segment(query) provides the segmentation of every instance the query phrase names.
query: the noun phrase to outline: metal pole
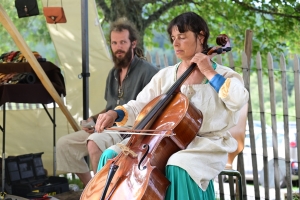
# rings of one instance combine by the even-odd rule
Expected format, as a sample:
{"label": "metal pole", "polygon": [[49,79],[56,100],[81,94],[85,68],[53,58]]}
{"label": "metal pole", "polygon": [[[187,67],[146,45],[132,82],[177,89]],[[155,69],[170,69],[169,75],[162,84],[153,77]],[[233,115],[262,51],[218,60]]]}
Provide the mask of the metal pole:
{"label": "metal pole", "polygon": [[5,139],[6,141],[5,135],[6,129],[5,131],[6,127],[6,103],[4,103],[3,106],[3,125],[2,130],[3,134],[2,145],[2,196],[5,191]]}
{"label": "metal pole", "polygon": [[[81,0],[81,17],[82,37],[82,71],[81,75],[83,79],[83,119],[87,119],[89,116],[89,75],[90,77],[89,68],[89,54],[88,35],[88,0]],[[87,163],[89,163],[89,159],[88,156],[84,156]]]}
{"label": "metal pole", "polygon": [[56,115],[55,117],[56,113],[55,111],[56,109],[56,104],[57,103],[53,102],[53,176],[56,176]]}
{"label": "metal pole", "polygon": [[88,79],[90,75],[89,70],[89,54],[88,35],[88,0],[82,0],[81,3],[81,16],[82,36],[82,75],[81,73],[83,80],[83,118],[86,119],[89,117],[89,81]]}

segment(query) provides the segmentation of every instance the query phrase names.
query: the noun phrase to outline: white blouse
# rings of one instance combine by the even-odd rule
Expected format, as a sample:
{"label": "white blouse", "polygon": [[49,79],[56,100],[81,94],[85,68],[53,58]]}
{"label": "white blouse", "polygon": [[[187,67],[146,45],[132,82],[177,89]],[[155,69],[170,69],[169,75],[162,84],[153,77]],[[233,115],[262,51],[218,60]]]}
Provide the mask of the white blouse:
{"label": "white blouse", "polygon": [[[167,165],[173,165],[178,166],[186,170],[191,177],[199,186],[202,190],[206,190],[208,183],[224,169],[227,161],[228,152],[234,152],[237,148],[237,142],[231,135],[228,130],[232,127],[237,124],[239,116],[239,110],[248,102],[249,94],[245,88],[242,77],[237,73],[229,68],[217,64],[216,71],[218,73],[226,78],[226,80],[218,94],[215,90],[209,83],[205,84],[181,85],[181,93],[187,96],[191,103],[203,113],[203,121],[197,137],[190,143],[186,149],[175,153],[169,159]],[[139,94],[136,100],[130,101],[123,106],[127,114],[125,126],[133,126],[137,116],[143,107],[149,102],[156,97],[167,92],[176,80],[177,64],[160,70]]]}

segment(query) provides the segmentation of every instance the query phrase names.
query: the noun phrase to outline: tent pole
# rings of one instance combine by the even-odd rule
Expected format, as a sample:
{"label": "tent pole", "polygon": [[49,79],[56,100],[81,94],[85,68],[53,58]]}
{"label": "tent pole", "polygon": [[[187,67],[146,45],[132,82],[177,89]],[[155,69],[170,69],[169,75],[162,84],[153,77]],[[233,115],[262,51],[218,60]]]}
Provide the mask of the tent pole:
{"label": "tent pole", "polygon": [[89,46],[88,41],[89,43],[88,32],[88,0],[81,0],[81,17],[82,37],[82,75],[81,73],[83,80],[83,119],[87,119],[89,116],[89,79],[90,75],[89,70]]}
{"label": "tent pole", "polygon": [[69,122],[74,130],[75,131],[81,130],[80,129],[78,125],[75,121],[73,117],[68,110],[64,104],[61,98],[58,94],[48,77],[45,73],[40,64],[37,60],[19,32],[18,31],[13,23],[1,5],[0,6],[0,22],[11,36],[17,46],[22,53],[28,61],[30,65],[33,69],[43,85],[48,92],[54,100],[59,106],[61,110],[66,117]]}

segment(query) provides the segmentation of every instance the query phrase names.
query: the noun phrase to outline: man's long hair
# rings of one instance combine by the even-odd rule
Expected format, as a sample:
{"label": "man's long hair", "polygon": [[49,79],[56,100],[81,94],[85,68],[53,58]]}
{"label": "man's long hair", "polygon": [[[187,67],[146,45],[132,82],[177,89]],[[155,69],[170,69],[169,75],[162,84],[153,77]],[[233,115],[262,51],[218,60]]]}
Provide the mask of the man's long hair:
{"label": "man's long hair", "polygon": [[[114,31],[120,32],[124,30],[128,30],[129,34],[129,39],[131,42],[136,41],[138,42],[140,38],[139,33],[136,28],[136,26],[130,21],[127,18],[123,17],[122,17],[113,22],[110,27],[110,33],[109,38],[111,38],[111,32]],[[145,57],[142,49],[136,46],[134,50],[134,54],[141,58],[145,59]]]}

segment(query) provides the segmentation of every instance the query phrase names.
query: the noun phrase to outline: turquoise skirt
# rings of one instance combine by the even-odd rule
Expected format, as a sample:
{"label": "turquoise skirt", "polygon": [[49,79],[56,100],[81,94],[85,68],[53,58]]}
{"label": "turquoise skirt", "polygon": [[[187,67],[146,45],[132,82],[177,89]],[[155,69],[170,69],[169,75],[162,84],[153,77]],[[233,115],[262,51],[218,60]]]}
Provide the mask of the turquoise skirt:
{"label": "turquoise skirt", "polygon": [[[166,175],[167,179],[172,183],[168,187],[166,195],[165,200],[213,200],[215,199],[215,194],[213,182],[212,179],[209,183],[208,187],[205,192],[200,188],[199,187],[189,175],[186,171],[181,168],[176,166],[172,166],[168,165],[166,168]],[[97,171],[99,171],[106,163],[108,159],[111,159],[118,155],[117,154],[116,152],[110,149],[108,149],[103,152],[99,162]]]}

